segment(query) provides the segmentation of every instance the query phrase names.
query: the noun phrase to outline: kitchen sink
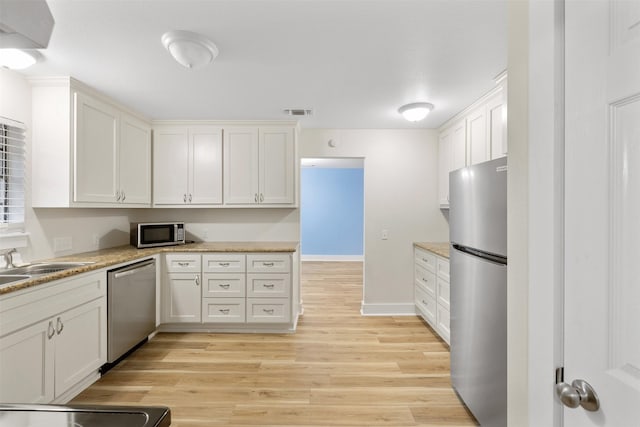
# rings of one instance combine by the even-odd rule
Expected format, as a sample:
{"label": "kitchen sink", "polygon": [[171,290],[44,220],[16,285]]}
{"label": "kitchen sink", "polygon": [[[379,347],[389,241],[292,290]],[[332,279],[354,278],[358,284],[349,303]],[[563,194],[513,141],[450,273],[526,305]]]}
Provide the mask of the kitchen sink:
{"label": "kitchen sink", "polygon": [[14,282],[27,279],[31,277],[30,275],[19,274],[16,274],[12,275],[0,275],[0,286],[3,285],[9,284]]}
{"label": "kitchen sink", "polygon": [[0,271],[0,277],[11,275],[37,275],[48,274],[82,266],[92,264],[92,262],[53,262],[49,263],[36,263]]}

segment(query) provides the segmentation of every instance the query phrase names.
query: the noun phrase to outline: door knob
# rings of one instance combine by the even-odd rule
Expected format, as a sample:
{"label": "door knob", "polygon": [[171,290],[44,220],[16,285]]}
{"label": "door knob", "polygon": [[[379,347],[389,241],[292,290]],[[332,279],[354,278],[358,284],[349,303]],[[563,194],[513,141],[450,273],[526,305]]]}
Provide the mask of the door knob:
{"label": "door knob", "polygon": [[599,409],[600,405],[599,399],[595,391],[589,383],[583,380],[578,379],[573,381],[570,385],[566,383],[562,382],[556,384],[556,393],[563,404],[568,407],[575,408],[582,406],[585,410],[593,412],[597,411]]}

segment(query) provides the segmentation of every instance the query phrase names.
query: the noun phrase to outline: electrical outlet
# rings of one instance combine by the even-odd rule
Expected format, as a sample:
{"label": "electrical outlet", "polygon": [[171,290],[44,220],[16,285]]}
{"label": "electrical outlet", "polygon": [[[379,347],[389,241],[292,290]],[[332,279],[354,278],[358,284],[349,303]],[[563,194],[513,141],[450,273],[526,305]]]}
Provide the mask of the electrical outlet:
{"label": "electrical outlet", "polygon": [[381,239],[383,240],[387,240],[388,238],[388,231],[387,229],[383,229],[381,232]]}
{"label": "electrical outlet", "polygon": [[72,249],[72,237],[57,237],[53,239],[53,251],[56,252],[68,251]]}

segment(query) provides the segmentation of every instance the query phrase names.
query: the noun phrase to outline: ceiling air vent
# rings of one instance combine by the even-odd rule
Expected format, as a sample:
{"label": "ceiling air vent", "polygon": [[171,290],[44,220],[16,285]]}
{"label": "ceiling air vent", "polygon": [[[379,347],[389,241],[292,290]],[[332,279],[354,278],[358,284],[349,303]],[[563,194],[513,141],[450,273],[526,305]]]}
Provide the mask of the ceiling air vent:
{"label": "ceiling air vent", "polygon": [[309,109],[286,109],[285,108],[284,113],[291,116],[311,116],[313,112],[313,110]]}

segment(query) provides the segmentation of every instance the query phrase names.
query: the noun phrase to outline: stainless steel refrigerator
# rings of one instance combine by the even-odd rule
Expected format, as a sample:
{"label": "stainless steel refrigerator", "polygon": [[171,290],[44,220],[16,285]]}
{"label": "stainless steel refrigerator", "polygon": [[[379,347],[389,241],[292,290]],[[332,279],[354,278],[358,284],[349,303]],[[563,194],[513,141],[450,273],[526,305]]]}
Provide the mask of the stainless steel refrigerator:
{"label": "stainless steel refrigerator", "polygon": [[483,427],[507,426],[507,192],[507,158],[501,158],[450,172],[450,206],[449,217],[451,249],[450,253],[451,347],[451,378],[454,389]]}

